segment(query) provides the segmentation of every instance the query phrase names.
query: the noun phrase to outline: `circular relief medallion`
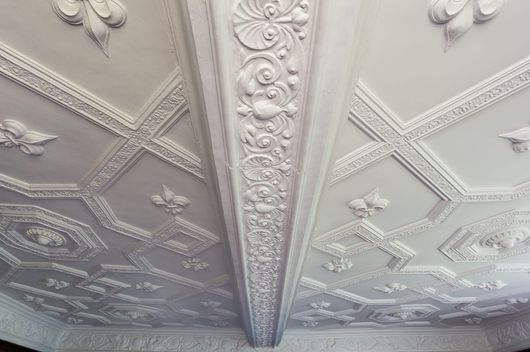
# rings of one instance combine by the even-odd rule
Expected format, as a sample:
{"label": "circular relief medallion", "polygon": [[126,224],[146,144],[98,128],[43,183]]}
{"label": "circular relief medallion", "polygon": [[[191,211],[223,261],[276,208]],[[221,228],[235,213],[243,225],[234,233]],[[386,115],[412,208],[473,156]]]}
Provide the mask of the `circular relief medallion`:
{"label": "circular relief medallion", "polygon": [[31,227],[26,230],[26,236],[34,242],[40,245],[48,247],[60,247],[64,246],[66,242],[65,238],[57,233],[45,228],[37,227]]}
{"label": "circular relief medallion", "polygon": [[500,250],[512,249],[518,244],[530,238],[530,229],[523,227],[519,227],[517,228],[512,228],[499,231],[484,236],[480,242],[480,244],[484,247]]}

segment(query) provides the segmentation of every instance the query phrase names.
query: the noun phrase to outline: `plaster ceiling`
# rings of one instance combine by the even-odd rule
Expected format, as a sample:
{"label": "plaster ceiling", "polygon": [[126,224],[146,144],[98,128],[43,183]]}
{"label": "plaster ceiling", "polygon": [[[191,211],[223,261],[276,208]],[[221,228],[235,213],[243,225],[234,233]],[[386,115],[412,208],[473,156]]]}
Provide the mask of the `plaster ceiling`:
{"label": "plaster ceiling", "polygon": [[[197,334],[245,334],[252,346],[276,346],[287,331],[285,352],[294,347],[317,351],[307,332],[335,336],[385,330],[400,336],[427,330],[434,336],[468,333],[462,343],[469,352],[498,343],[483,334],[509,319],[530,313],[530,178],[529,125],[530,39],[520,33],[529,33],[530,3],[521,1],[449,0],[366,1],[240,0],[236,1],[152,0],[12,0],[0,2],[0,262],[0,304],[19,306],[32,317],[62,331],[51,350],[104,350],[95,336],[112,327],[114,341],[136,331],[146,334]],[[144,349],[158,348],[146,337],[141,343]],[[134,350],[137,341],[112,345]],[[517,337],[527,344],[530,330]],[[456,342],[442,350],[461,350]],[[238,351],[246,351],[245,343],[236,342]],[[193,348],[208,349],[194,340]]]}

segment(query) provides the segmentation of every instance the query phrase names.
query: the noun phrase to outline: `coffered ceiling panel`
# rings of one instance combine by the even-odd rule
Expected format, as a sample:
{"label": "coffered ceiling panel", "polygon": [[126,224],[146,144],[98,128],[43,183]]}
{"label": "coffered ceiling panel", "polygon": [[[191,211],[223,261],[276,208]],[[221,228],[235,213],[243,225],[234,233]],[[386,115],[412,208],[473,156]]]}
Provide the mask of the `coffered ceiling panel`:
{"label": "coffered ceiling panel", "polygon": [[260,346],[277,352],[512,351],[530,346],[530,136],[529,93],[530,73],[529,2],[500,0],[40,0],[7,0],[0,2],[0,334],[0,338],[46,352],[128,351],[249,352]]}
{"label": "coffered ceiling panel", "polygon": [[[295,330],[352,331],[356,328],[409,328],[420,327],[470,329],[493,325],[497,320],[530,311],[529,225],[528,221],[530,168],[524,132],[530,121],[527,113],[528,45],[514,45],[510,39],[525,31],[526,22],[518,18],[530,10],[526,3],[480,2],[416,1],[400,2],[382,1],[373,36],[348,113],[342,118],[346,121],[335,142],[332,166],[317,211],[309,250],[287,327]],[[446,15],[458,14],[461,27],[437,23],[437,10],[446,5]],[[481,5],[489,15],[481,13]]]}
{"label": "coffered ceiling panel", "polygon": [[200,116],[190,111],[184,77],[177,63],[176,44],[181,37],[173,36],[172,20],[181,15],[170,10],[166,1],[82,1],[55,0],[35,3],[31,1],[9,1],[1,4],[1,62],[3,77],[0,81],[0,167],[2,186],[0,193],[0,292],[30,308],[39,316],[49,316],[60,325],[98,326],[227,329],[240,327],[240,306],[234,290],[233,270],[214,188],[208,178],[209,168]]}

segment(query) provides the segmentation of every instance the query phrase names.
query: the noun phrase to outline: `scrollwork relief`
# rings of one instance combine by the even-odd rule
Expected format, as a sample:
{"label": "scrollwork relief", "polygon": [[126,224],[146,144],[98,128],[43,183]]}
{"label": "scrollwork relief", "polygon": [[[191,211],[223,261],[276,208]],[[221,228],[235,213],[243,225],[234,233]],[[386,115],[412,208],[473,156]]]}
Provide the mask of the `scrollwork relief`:
{"label": "scrollwork relief", "polygon": [[240,168],[243,181],[245,230],[248,247],[249,282],[253,321],[256,331],[257,346],[271,345],[272,340],[279,286],[279,271],[284,245],[285,232],[289,218],[289,205],[292,194],[293,176],[296,165],[295,150],[297,143],[296,133],[301,122],[297,121],[298,105],[297,97],[301,88],[301,71],[305,66],[303,41],[307,34],[306,25],[309,20],[309,2],[304,0],[239,0],[233,18],[234,31],[243,56],[237,79],[240,146]]}

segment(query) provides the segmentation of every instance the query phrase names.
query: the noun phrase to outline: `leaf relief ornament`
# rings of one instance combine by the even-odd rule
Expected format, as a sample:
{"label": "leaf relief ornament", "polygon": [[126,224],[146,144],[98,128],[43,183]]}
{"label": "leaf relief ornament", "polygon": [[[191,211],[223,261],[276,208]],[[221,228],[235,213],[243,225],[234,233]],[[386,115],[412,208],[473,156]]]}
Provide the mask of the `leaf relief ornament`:
{"label": "leaf relief ornament", "polygon": [[9,119],[7,119],[0,123],[0,146],[11,148],[12,147],[17,147],[24,153],[29,155],[38,156],[44,154],[44,145],[59,137],[55,136],[52,136],[33,131],[29,131],[23,124],[17,121]]}
{"label": "leaf relief ornament", "polygon": [[530,127],[527,126],[510,132],[504,133],[499,135],[499,137],[507,139],[512,143],[512,149],[517,153],[528,151],[530,148]]}
{"label": "leaf relief ornament", "polygon": [[389,200],[381,198],[379,194],[379,189],[375,188],[370,192],[362,198],[353,200],[348,203],[348,205],[352,210],[353,214],[362,218],[370,217],[370,216],[374,215],[377,210],[381,210],[387,207],[390,202]]}
{"label": "leaf relief ornament", "polygon": [[432,0],[429,10],[429,17],[434,23],[441,24],[445,24],[445,33],[446,43],[445,52],[460,37],[468,31],[474,23],[483,23],[495,17],[501,10],[504,4],[505,0]]}
{"label": "leaf relief ornament", "polygon": [[118,0],[52,0],[52,7],[55,13],[65,22],[74,25],[82,25],[88,35],[101,49],[108,58],[109,56],[108,48],[110,36],[110,31],[109,27],[116,28],[120,27],[125,23],[127,16],[127,12],[125,6]]}

